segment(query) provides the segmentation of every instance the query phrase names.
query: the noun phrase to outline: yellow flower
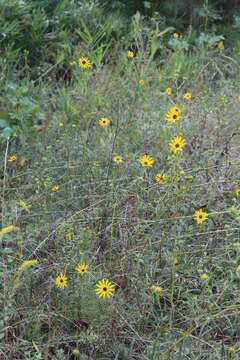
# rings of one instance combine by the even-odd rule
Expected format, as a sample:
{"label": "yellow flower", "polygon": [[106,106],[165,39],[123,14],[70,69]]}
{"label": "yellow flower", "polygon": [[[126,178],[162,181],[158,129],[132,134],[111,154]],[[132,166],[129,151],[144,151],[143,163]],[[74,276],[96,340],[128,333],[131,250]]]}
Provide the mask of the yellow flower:
{"label": "yellow flower", "polygon": [[166,87],[168,88],[164,91],[169,95],[173,94],[172,93],[172,88],[170,87]]}
{"label": "yellow flower", "polygon": [[52,189],[53,192],[57,192],[59,190],[59,186],[57,185],[55,185]]}
{"label": "yellow flower", "polygon": [[180,38],[179,37],[179,34],[176,32],[173,33],[173,38],[176,39]]}
{"label": "yellow flower", "polygon": [[18,231],[19,229],[19,228],[12,225],[2,228],[2,230],[0,232],[0,239],[5,235],[13,231]]}
{"label": "yellow flower", "polygon": [[217,45],[218,49],[223,49],[224,47],[224,43],[221,39],[221,41],[219,41]]}
{"label": "yellow flower", "polygon": [[83,262],[84,263],[79,264],[76,269],[76,272],[77,270],[82,277],[87,271],[88,266]]}
{"label": "yellow flower", "polygon": [[239,264],[236,270],[237,273],[240,273],[240,266]]}
{"label": "yellow flower", "polygon": [[195,212],[194,219],[198,222],[196,223],[201,224],[206,220],[207,220],[208,215],[207,213],[202,211],[202,209],[199,209],[201,210]]}
{"label": "yellow flower", "polygon": [[20,200],[21,201],[17,202],[17,206],[18,205],[23,208],[24,208],[27,213],[30,213],[30,206],[25,203],[24,201]]}
{"label": "yellow flower", "polygon": [[91,63],[89,59],[85,57],[81,57],[79,60],[79,67],[83,68],[84,69],[92,68],[90,67],[92,66]]}
{"label": "yellow flower", "polygon": [[113,161],[116,163],[121,163],[122,161],[122,160],[121,156],[117,155],[114,155],[113,157]]}
{"label": "yellow flower", "polygon": [[235,194],[237,198],[240,197],[240,188],[238,188],[235,190]]}
{"label": "yellow flower", "polygon": [[158,173],[155,178],[155,179],[159,184],[163,184],[166,180],[166,175],[161,173]]}
{"label": "yellow flower", "polygon": [[59,124],[60,129],[61,128],[65,125],[61,122]]}
{"label": "yellow flower", "polygon": [[16,159],[17,159],[15,155],[11,155],[8,161],[9,162],[11,163],[16,161]]}
{"label": "yellow flower", "polygon": [[29,267],[34,266],[32,265],[36,265],[38,264],[38,260],[27,260],[22,263],[24,264],[21,264],[19,271],[21,271],[21,272],[28,268]]}
{"label": "yellow flower", "polygon": [[133,51],[128,50],[128,56],[129,58],[133,58],[134,56],[134,55]]}
{"label": "yellow flower", "polygon": [[175,155],[176,155],[177,152],[182,151],[182,150],[186,143],[184,139],[183,140],[181,136],[176,136],[169,145],[170,145],[170,152]]}
{"label": "yellow flower", "polygon": [[166,121],[172,124],[179,120],[181,115],[181,110],[177,107],[172,107],[168,113],[166,115]]}
{"label": "yellow flower", "polygon": [[240,94],[238,97],[238,101],[240,102]]}
{"label": "yellow flower", "polygon": [[60,274],[56,279],[56,284],[58,287],[63,289],[66,285],[67,287],[67,277],[61,273]]}
{"label": "yellow flower", "polygon": [[102,117],[99,121],[99,125],[103,127],[107,127],[110,123],[110,120],[106,117]]}
{"label": "yellow flower", "polygon": [[140,162],[143,168],[144,167],[151,167],[153,165],[154,161],[150,156],[146,155],[145,155],[141,157]]}
{"label": "yellow flower", "polygon": [[159,286],[152,285],[152,289],[156,294],[160,294],[162,290],[163,289]]}
{"label": "yellow flower", "polygon": [[73,61],[70,61],[70,65],[72,66],[76,65],[76,61],[75,60],[71,60]]}
{"label": "yellow flower", "polygon": [[113,296],[115,290],[113,285],[107,280],[103,279],[104,280],[100,281],[97,283],[95,291],[97,296],[100,298],[105,298],[107,296],[109,299],[112,295]]}
{"label": "yellow flower", "polygon": [[139,81],[139,85],[142,86],[144,85],[144,79],[140,79]]}
{"label": "yellow flower", "polygon": [[69,241],[72,239],[72,234],[71,233],[67,233],[65,236],[65,238],[68,242]]}
{"label": "yellow flower", "polygon": [[184,99],[188,101],[191,100],[191,96],[192,96],[190,92],[186,92],[184,95]]}
{"label": "yellow flower", "polygon": [[208,279],[208,275],[205,273],[204,272],[201,276],[201,278],[203,281],[207,281]]}

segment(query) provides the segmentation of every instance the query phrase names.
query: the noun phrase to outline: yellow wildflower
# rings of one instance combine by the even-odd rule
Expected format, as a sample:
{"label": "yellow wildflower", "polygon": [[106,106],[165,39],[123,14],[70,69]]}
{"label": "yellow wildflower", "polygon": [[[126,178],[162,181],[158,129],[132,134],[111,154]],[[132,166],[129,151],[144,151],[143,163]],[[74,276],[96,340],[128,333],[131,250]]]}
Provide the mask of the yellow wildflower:
{"label": "yellow wildflower", "polygon": [[145,155],[143,156],[142,156],[140,160],[139,160],[143,168],[144,167],[151,167],[153,165],[154,161],[150,156],[146,155]]}
{"label": "yellow wildflower", "polygon": [[133,51],[128,50],[128,56],[129,58],[133,58],[134,56],[134,55]]}
{"label": "yellow wildflower", "polygon": [[184,99],[188,101],[192,100],[191,99],[191,95],[192,96],[190,92],[186,92],[184,95]]}
{"label": "yellow wildflower", "polygon": [[55,185],[52,189],[53,192],[57,192],[59,190],[59,186],[57,185]]}
{"label": "yellow wildflower", "polygon": [[15,155],[11,155],[8,161],[9,162],[11,163],[16,161],[17,157]]}
{"label": "yellow wildflower", "polygon": [[182,151],[182,150],[186,143],[184,139],[181,138],[181,136],[176,136],[169,145],[170,145],[170,152],[174,155],[176,155],[177,152]]}
{"label": "yellow wildflower", "polygon": [[222,40],[218,42],[217,47],[219,49],[223,49],[224,48],[224,44],[223,40]]}
{"label": "yellow wildflower", "polygon": [[106,117],[102,117],[99,121],[99,125],[102,127],[106,127],[109,126],[110,122],[110,120]]}
{"label": "yellow wildflower", "polygon": [[103,279],[103,280],[98,282],[96,286],[96,291],[95,289],[96,294],[99,298],[103,298],[105,299],[106,295],[109,298],[114,295],[114,290],[115,292],[114,286],[107,280]]}
{"label": "yellow wildflower", "polygon": [[208,279],[208,275],[205,273],[204,272],[201,276],[201,278],[203,281],[207,281]]}
{"label": "yellow wildflower", "polygon": [[63,289],[63,288],[67,286],[67,277],[61,273],[58,277],[57,275],[56,282],[56,284],[58,287]]}
{"label": "yellow wildflower", "polygon": [[83,262],[84,263],[79,264],[76,269],[76,272],[77,270],[82,277],[87,271],[88,266]]}
{"label": "yellow wildflower", "polygon": [[79,67],[84,68],[82,69],[87,69],[91,68],[92,65],[91,64],[90,60],[86,57],[81,57],[79,60]]}
{"label": "yellow wildflower", "polygon": [[202,209],[199,209],[201,210],[195,212],[194,219],[198,222],[196,223],[201,224],[206,220],[207,220],[208,215],[207,213],[202,211]]}
{"label": "yellow wildflower", "polygon": [[171,87],[167,87],[165,91],[167,93],[165,94],[171,95],[172,93],[172,88]]}
{"label": "yellow wildflower", "polygon": [[176,32],[173,33],[173,38],[176,39],[180,38],[179,37],[179,34]]}
{"label": "yellow wildflower", "polygon": [[139,81],[139,85],[142,86],[144,85],[144,79],[140,79]]}
{"label": "yellow wildflower", "polygon": [[156,176],[155,179],[158,183],[159,184],[163,184],[166,180],[166,175],[159,172]]}

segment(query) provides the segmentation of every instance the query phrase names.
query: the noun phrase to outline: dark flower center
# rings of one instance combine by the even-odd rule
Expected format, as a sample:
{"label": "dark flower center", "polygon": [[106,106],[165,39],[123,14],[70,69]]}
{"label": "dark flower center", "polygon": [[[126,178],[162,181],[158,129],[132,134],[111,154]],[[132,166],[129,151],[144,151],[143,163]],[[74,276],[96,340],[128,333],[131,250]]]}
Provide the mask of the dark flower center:
{"label": "dark flower center", "polygon": [[177,117],[176,113],[175,115],[174,113],[173,118],[176,119]]}
{"label": "dark flower center", "polygon": [[144,161],[144,165],[148,165],[148,162],[146,161]]}
{"label": "dark flower center", "polygon": [[107,290],[106,286],[105,288],[104,286],[103,291],[106,292]]}
{"label": "dark flower center", "polygon": [[63,283],[63,279],[60,279],[60,282]]}
{"label": "dark flower center", "polygon": [[84,61],[83,59],[82,64],[85,65],[86,63],[85,59]]}
{"label": "dark flower center", "polygon": [[179,143],[176,143],[175,146],[177,148],[180,146]]}
{"label": "dark flower center", "polygon": [[199,215],[199,218],[202,219],[202,215]]}

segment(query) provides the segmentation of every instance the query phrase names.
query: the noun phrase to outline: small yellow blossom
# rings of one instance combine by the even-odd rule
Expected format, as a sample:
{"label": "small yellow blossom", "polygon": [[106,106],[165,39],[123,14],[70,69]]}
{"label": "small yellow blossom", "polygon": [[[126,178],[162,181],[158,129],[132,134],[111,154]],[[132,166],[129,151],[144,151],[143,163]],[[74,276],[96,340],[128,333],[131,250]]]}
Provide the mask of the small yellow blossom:
{"label": "small yellow blossom", "polygon": [[190,92],[186,92],[184,95],[184,99],[188,101],[190,101],[192,96]]}
{"label": "small yellow blossom", "polygon": [[173,38],[176,39],[180,38],[179,37],[179,34],[176,32],[173,33]]}
{"label": "small yellow blossom", "polygon": [[61,121],[59,124],[60,129],[61,128],[65,127],[64,126],[64,125]]}
{"label": "small yellow blossom", "polygon": [[181,136],[176,136],[169,145],[170,145],[170,152],[174,155],[176,155],[177,152],[182,151],[182,150],[186,143],[184,139],[183,140]]}
{"label": "small yellow blossom", "polygon": [[208,215],[207,213],[202,211],[202,209],[199,209],[201,210],[195,212],[194,218],[197,222],[198,224],[202,224],[206,219],[207,221]]}
{"label": "small yellow blossom", "polygon": [[72,234],[71,233],[67,233],[65,236],[65,238],[67,241],[71,241],[72,237]]}
{"label": "small yellow blossom", "polygon": [[175,106],[170,109],[170,110],[166,115],[166,121],[172,124],[179,120],[180,120],[181,113],[181,109],[180,111],[179,107]]}
{"label": "small yellow blossom", "polygon": [[238,101],[240,102],[240,94],[238,97]]}
{"label": "small yellow blossom", "polygon": [[171,95],[172,93],[172,88],[171,87],[167,87],[165,91],[167,93],[165,94]]}
{"label": "small yellow blossom", "polygon": [[240,196],[240,188],[238,188],[235,190],[235,194],[238,199]]}
{"label": "small yellow blossom", "polygon": [[113,161],[116,163],[121,163],[123,161],[121,157],[122,156],[116,155],[113,156]]}
{"label": "small yellow blossom", "polygon": [[236,270],[237,273],[240,273],[240,266],[239,264]]}
{"label": "small yellow blossom", "polygon": [[155,179],[156,180],[158,184],[163,184],[166,180],[166,175],[159,172],[156,176]]}
{"label": "small yellow blossom", "polygon": [[8,161],[9,162],[11,163],[16,161],[17,157],[15,155],[11,155]]}
{"label": "small yellow blossom", "polygon": [[218,42],[217,47],[219,49],[223,49],[224,48],[224,44],[223,40],[222,40]]}
{"label": "small yellow blossom", "polygon": [[139,81],[139,85],[142,86],[144,85],[144,79],[140,79]]}
{"label": "small yellow blossom", "polygon": [[203,281],[207,281],[208,279],[208,275],[205,273],[204,272],[201,276],[201,278]]}
{"label": "small yellow blossom", "polygon": [[129,58],[133,58],[134,56],[134,55],[133,51],[128,50],[128,56]]}
{"label": "small yellow blossom", "polygon": [[70,63],[71,66],[75,66],[76,65],[76,61],[75,60],[71,60]]}
{"label": "small yellow blossom", "polygon": [[152,289],[155,293],[159,295],[161,293],[162,289],[160,286],[158,286],[152,285]]}
{"label": "small yellow blossom", "polygon": [[92,66],[90,60],[86,57],[81,57],[79,60],[79,67],[80,67],[84,69],[90,69]]}
{"label": "small yellow blossom", "polygon": [[102,117],[99,121],[99,125],[102,127],[106,127],[109,126],[110,122],[110,120],[106,117]]}
{"label": "small yellow blossom", "polygon": [[114,295],[114,290],[115,292],[114,286],[107,280],[103,279],[103,280],[98,282],[96,286],[96,291],[95,289],[96,294],[99,298],[103,298],[105,299],[106,295],[109,298]]}
{"label": "small yellow blossom", "polygon": [[143,155],[140,160],[139,160],[143,168],[144,167],[151,167],[153,165],[154,161],[151,157],[147,155]]}
{"label": "small yellow blossom", "polygon": [[56,282],[56,284],[58,287],[63,289],[66,285],[67,287],[67,277],[61,273],[58,277],[57,275]]}
{"label": "small yellow blossom", "polygon": [[87,271],[88,266],[83,262],[84,263],[79,264],[76,269],[76,272],[77,270],[82,277]]}
{"label": "small yellow blossom", "polygon": [[53,192],[58,192],[59,188],[58,184],[57,186],[56,184],[52,189]]}

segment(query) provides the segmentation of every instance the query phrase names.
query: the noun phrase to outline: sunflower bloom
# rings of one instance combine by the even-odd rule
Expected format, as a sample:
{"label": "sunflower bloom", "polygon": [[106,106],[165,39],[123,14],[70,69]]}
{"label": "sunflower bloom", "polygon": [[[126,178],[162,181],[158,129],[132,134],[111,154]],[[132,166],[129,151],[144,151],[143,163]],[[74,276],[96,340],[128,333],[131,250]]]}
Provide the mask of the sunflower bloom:
{"label": "sunflower bloom", "polygon": [[172,124],[179,120],[180,118],[180,114],[175,112],[169,111],[166,115],[166,121]]}
{"label": "sunflower bloom", "polygon": [[195,212],[194,219],[198,222],[196,223],[201,224],[206,220],[207,220],[208,215],[207,213],[202,211],[202,209],[199,209],[201,210]]}
{"label": "sunflower bloom", "polygon": [[103,279],[97,283],[95,291],[97,296],[100,298],[104,298],[105,300],[105,297],[109,298],[113,296],[115,290],[113,285],[107,280]]}
{"label": "sunflower bloom", "polygon": [[154,161],[151,157],[147,155],[143,155],[140,160],[140,162],[142,166],[143,167],[148,168],[146,167],[151,167],[153,165]]}
{"label": "sunflower bloom", "polygon": [[162,184],[166,181],[166,175],[161,173],[158,173],[155,178],[156,182],[161,185]]}
{"label": "sunflower bloom", "polygon": [[92,65],[91,64],[90,60],[86,57],[81,57],[79,60],[79,67],[84,68],[82,69],[87,69],[91,68]]}
{"label": "sunflower bloom", "polygon": [[58,184],[57,186],[56,184],[52,189],[53,192],[58,192],[59,188]]}
{"label": "sunflower bloom", "polygon": [[84,262],[80,264],[76,267],[76,271],[82,276],[87,272],[87,269],[88,267]]}
{"label": "sunflower bloom", "polygon": [[99,121],[99,125],[102,127],[106,127],[109,126],[110,122],[110,120],[106,117],[102,117]]}
{"label": "sunflower bloom", "polygon": [[172,88],[171,87],[167,87],[165,91],[167,95],[171,95],[172,93]]}
{"label": "sunflower bloom", "polygon": [[120,163],[123,161],[121,157],[122,156],[116,155],[115,156],[114,154],[113,159],[114,162],[119,164]]}
{"label": "sunflower bloom", "polygon": [[134,56],[134,55],[133,51],[128,50],[128,56],[129,58],[133,58]]}
{"label": "sunflower bloom", "polygon": [[11,155],[8,161],[9,162],[11,163],[16,161],[17,159],[15,155]]}
{"label": "sunflower bloom", "polygon": [[190,101],[192,96],[190,92],[186,92],[184,95],[184,99],[188,101]]}
{"label": "sunflower bloom", "polygon": [[170,145],[170,152],[174,155],[176,155],[177,152],[182,151],[182,150],[186,143],[184,139],[183,140],[181,136],[176,136],[169,145]]}
{"label": "sunflower bloom", "polygon": [[240,196],[240,188],[239,188],[235,190],[235,194],[238,199]]}
{"label": "sunflower bloom", "polygon": [[57,275],[56,282],[57,287],[62,288],[62,289],[67,286],[67,277],[61,273],[60,274],[58,277]]}
{"label": "sunflower bloom", "polygon": [[140,79],[139,81],[139,85],[142,86],[144,86],[144,79]]}

